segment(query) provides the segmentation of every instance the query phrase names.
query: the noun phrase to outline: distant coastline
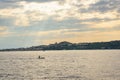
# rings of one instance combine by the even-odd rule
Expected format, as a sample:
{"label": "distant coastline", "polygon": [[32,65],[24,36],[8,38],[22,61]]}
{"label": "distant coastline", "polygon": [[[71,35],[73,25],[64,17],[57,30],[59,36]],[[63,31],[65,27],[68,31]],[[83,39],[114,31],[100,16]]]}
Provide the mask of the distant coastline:
{"label": "distant coastline", "polygon": [[120,40],[116,40],[116,41],[103,42],[99,42],[85,43],[72,43],[65,41],[58,43],[51,44],[47,45],[43,45],[35,46],[24,48],[18,48],[4,49],[0,49],[0,51],[39,51],[54,50],[93,50],[100,49],[101,50],[110,49],[108,50],[113,49],[120,49]]}

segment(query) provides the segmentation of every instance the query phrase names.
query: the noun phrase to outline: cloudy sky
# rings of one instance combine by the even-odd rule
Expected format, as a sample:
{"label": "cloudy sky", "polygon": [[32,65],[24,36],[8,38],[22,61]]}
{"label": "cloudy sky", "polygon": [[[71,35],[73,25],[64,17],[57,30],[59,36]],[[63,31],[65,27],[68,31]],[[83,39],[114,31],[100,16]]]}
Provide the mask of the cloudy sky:
{"label": "cloudy sky", "polygon": [[0,49],[7,48],[13,48],[22,47],[33,46],[37,45],[46,44],[63,41],[67,41],[76,43],[79,42],[90,42],[103,41],[120,40],[120,0],[0,0]]}

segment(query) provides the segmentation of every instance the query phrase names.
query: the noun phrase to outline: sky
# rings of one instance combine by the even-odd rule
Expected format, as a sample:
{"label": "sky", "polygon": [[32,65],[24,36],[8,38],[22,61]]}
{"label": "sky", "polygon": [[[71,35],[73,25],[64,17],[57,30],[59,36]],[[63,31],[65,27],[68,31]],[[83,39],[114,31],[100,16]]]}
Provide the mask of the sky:
{"label": "sky", "polygon": [[24,47],[35,46],[39,45],[55,43],[55,42],[68,41],[73,43],[86,42],[98,42],[105,41],[120,40],[120,0],[0,0],[0,49],[9,48],[15,48]]}

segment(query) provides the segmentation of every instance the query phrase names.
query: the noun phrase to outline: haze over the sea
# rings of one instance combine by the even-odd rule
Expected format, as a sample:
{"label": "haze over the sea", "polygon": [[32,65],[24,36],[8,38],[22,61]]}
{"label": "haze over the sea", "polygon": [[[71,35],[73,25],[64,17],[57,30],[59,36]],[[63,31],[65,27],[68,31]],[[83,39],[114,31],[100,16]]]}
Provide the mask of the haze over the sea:
{"label": "haze over the sea", "polygon": [[55,42],[68,41],[73,43],[82,42],[96,42],[105,41],[120,40],[120,0],[0,0],[0,49],[5,48],[14,48],[30,46],[54,43]]}

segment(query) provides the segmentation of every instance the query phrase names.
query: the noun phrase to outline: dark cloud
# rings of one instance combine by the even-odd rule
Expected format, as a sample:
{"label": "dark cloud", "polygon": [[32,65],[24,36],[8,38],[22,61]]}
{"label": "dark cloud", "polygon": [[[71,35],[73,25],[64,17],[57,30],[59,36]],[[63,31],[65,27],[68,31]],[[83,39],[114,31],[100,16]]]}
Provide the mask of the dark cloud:
{"label": "dark cloud", "polygon": [[[70,28],[68,29],[77,28],[81,28],[83,25],[84,24],[79,24],[80,20],[73,18],[69,18],[65,20],[59,21],[54,20],[53,18],[48,18],[50,19],[43,21],[45,20],[41,21],[39,21],[35,24],[31,26],[37,26],[33,28],[37,30],[38,30],[42,29],[40,30],[54,30],[62,29],[66,29]],[[85,26],[86,25],[84,25],[84,26]],[[49,27],[48,28],[48,26],[49,26]],[[31,28],[30,27],[30,29],[31,29]]]}
{"label": "dark cloud", "polygon": [[0,0],[0,9],[9,8],[14,8],[19,7],[21,6],[16,3],[18,1],[16,0],[17,1],[13,0]]}
{"label": "dark cloud", "polygon": [[80,6],[76,6],[79,7],[79,11],[83,13],[96,11],[99,12],[104,13],[110,11],[115,10],[119,12],[120,12],[120,0],[99,0],[99,1],[95,3],[90,5],[90,7],[86,9],[86,7],[85,9],[83,4],[82,7],[83,5],[82,9]]}
{"label": "dark cloud", "polygon": [[100,0],[100,1],[94,4],[89,5],[92,6],[88,9],[101,12],[106,12],[112,10],[120,10],[120,0]]}
{"label": "dark cloud", "polygon": [[10,18],[0,17],[0,26],[13,26],[14,19]]}

